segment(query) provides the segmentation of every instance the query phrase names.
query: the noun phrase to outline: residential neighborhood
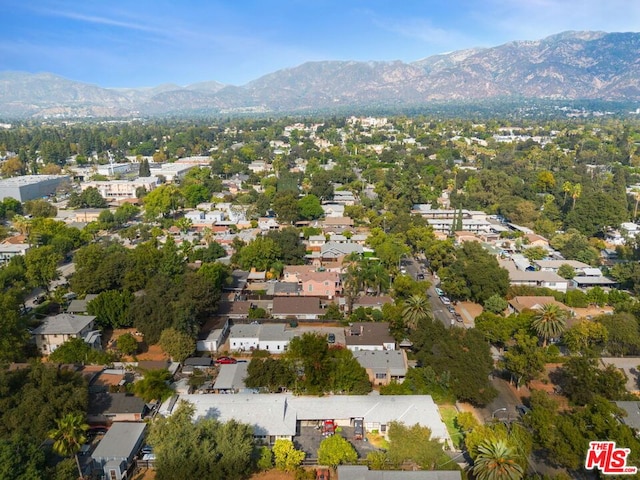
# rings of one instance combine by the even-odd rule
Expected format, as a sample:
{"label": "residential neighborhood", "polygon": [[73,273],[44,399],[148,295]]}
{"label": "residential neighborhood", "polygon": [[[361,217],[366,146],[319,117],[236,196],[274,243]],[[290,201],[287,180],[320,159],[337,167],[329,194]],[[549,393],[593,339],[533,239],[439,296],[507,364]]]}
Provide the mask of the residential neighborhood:
{"label": "residential neighborhood", "polygon": [[[180,454],[207,444],[217,456],[201,460],[220,478],[249,478],[260,471],[343,479],[481,478],[484,451],[499,444],[513,459],[519,478],[588,478],[583,466],[590,435],[582,427],[607,421],[594,439],[635,440],[638,382],[640,277],[635,182],[640,181],[634,168],[612,163],[596,164],[582,151],[566,147],[570,134],[541,125],[503,131],[490,123],[426,122],[417,118],[351,117],[339,120],[238,122],[157,127],[164,135],[122,148],[67,150],[55,158],[32,152],[32,169],[43,174],[20,175],[17,153],[0,149],[1,300],[7,316],[0,325],[3,385],[18,385],[15,392],[0,393],[4,431],[36,436],[58,457],[50,462],[86,479],[171,478],[180,466],[198,472]],[[43,420],[32,426],[20,408],[31,389],[42,393]],[[579,134],[593,143],[620,133],[615,127],[584,123]],[[66,427],[80,433],[77,445],[58,452],[55,441]],[[551,144],[555,163],[529,165],[548,153]],[[0,146],[10,144],[10,131],[0,133]],[[99,129],[121,129],[124,136],[134,126],[104,126]],[[218,459],[243,451],[228,465]],[[183,129],[200,142],[186,144]],[[507,156],[513,164],[507,174],[502,163]]]}

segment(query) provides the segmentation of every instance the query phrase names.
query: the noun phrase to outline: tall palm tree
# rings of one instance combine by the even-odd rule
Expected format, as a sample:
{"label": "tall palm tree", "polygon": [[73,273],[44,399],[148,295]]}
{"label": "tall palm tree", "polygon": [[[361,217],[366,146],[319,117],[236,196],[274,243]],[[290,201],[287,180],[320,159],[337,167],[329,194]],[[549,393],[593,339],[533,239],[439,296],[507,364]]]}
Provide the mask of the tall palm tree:
{"label": "tall palm tree", "polygon": [[402,316],[407,327],[411,329],[415,329],[419,321],[430,317],[431,313],[430,305],[428,299],[422,295],[414,294],[407,298],[404,302]]}
{"label": "tall palm tree", "polygon": [[573,186],[571,182],[567,181],[565,181],[562,186],[562,189],[564,193],[563,204],[567,203],[566,202],[567,196],[570,192],[571,193]]}
{"label": "tall palm tree", "polygon": [[554,337],[558,337],[565,331],[566,327],[567,311],[554,304],[545,304],[540,310],[532,319],[532,326],[538,336],[543,337],[543,346],[546,346],[549,339]]}
{"label": "tall palm tree", "polygon": [[523,478],[524,474],[524,469],[517,461],[519,458],[514,449],[509,446],[505,440],[485,439],[478,447],[479,454],[474,461],[473,474],[477,480],[519,480]]}
{"label": "tall palm tree", "polygon": [[576,200],[581,196],[582,191],[582,187],[580,183],[578,183],[573,185],[570,193],[573,200],[572,207],[573,210],[575,207]]}
{"label": "tall palm tree", "polygon": [[74,457],[78,468],[79,476],[83,477],[82,471],[77,454],[80,450],[82,445],[87,442],[87,438],[85,434],[90,427],[85,423],[83,414],[78,412],[74,413],[69,413],[63,417],[56,420],[56,427],[49,432],[48,437],[54,440],[53,447],[54,452],[63,457]]}

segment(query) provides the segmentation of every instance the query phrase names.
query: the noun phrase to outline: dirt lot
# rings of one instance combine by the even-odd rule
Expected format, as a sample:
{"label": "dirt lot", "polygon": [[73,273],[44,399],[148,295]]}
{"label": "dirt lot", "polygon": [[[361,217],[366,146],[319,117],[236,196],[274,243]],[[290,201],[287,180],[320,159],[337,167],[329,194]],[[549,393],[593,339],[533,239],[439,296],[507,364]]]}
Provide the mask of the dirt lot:
{"label": "dirt lot", "polygon": [[[108,350],[115,347],[115,343],[118,337],[126,333],[132,333],[138,342],[138,353],[136,356],[137,360],[150,360],[155,361],[164,360],[168,358],[158,345],[154,345],[148,346],[144,341],[144,337],[134,328],[125,329],[105,330],[102,337],[103,349]],[[135,361],[133,357],[123,357],[123,361]]]}

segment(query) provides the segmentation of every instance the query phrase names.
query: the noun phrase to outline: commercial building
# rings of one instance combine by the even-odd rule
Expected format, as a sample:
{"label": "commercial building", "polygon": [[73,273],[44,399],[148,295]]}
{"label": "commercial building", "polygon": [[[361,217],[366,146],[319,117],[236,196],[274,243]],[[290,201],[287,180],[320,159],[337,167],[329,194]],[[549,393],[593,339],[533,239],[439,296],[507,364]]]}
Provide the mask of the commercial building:
{"label": "commercial building", "polygon": [[27,175],[23,176],[15,177],[0,180],[0,200],[7,198],[13,198],[21,202],[49,196],[55,193],[58,186],[64,181],[68,181],[69,177],[65,175]]}

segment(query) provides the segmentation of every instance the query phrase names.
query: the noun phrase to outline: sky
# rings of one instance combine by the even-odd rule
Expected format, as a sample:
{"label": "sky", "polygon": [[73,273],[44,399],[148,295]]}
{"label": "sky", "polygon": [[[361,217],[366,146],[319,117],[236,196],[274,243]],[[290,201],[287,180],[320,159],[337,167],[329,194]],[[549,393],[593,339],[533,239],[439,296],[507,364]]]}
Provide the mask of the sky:
{"label": "sky", "polygon": [[640,0],[274,0],[0,0],[0,71],[49,72],[73,80],[109,87],[148,87],[171,83],[183,86],[204,81],[214,81],[239,86],[280,69],[292,68],[309,61],[339,60],[412,62],[435,54],[476,47],[492,47],[516,40],[535,40],[568,30],[593,30],[611,32],[640,31]]}

